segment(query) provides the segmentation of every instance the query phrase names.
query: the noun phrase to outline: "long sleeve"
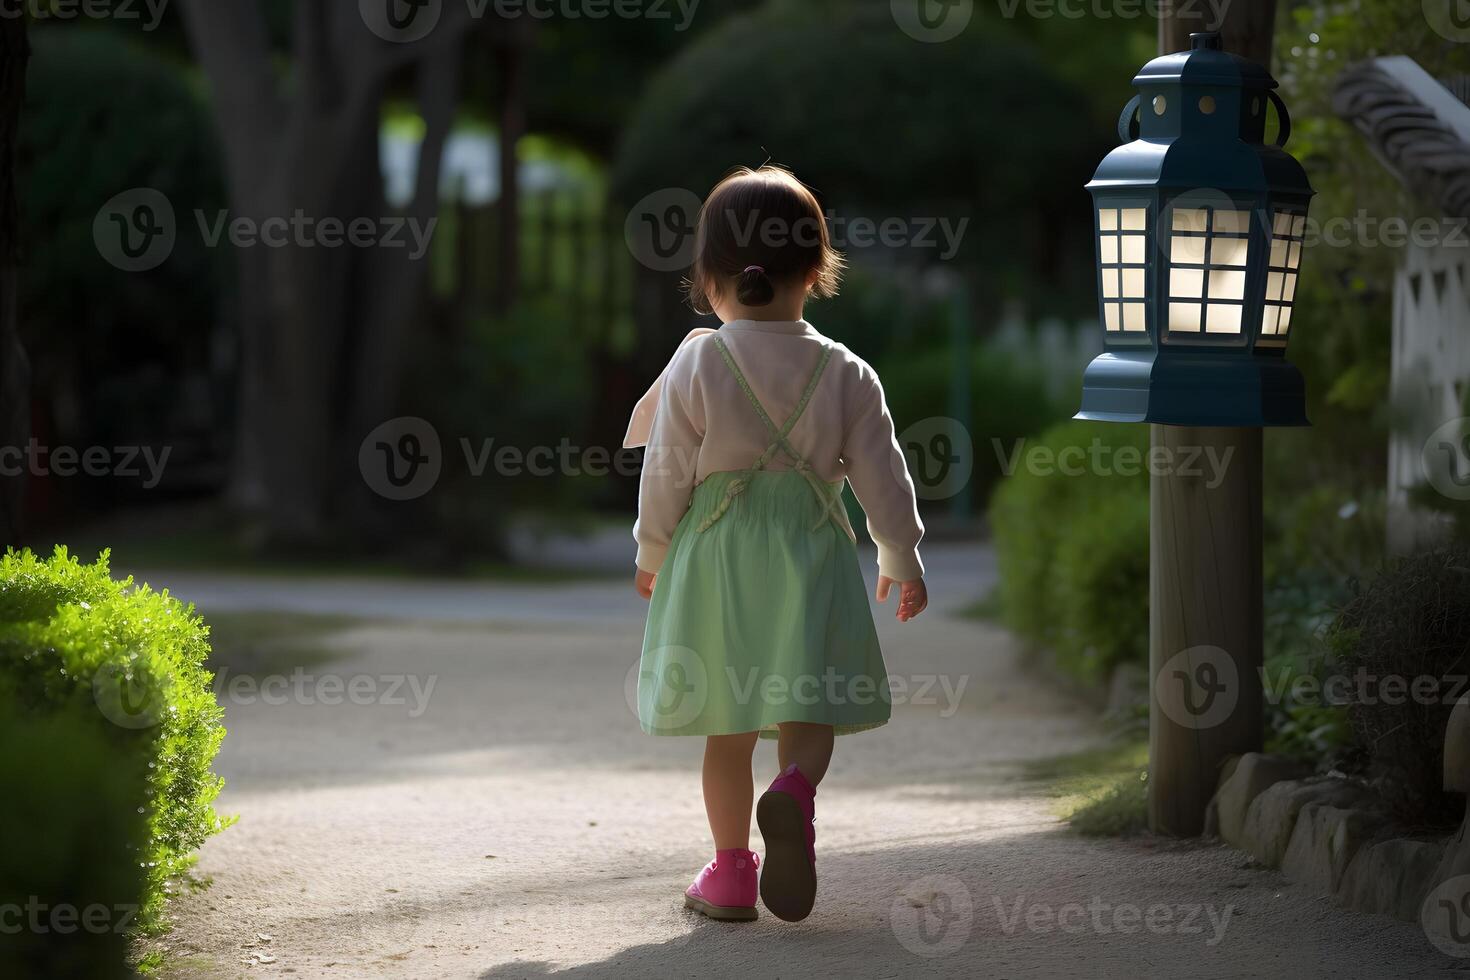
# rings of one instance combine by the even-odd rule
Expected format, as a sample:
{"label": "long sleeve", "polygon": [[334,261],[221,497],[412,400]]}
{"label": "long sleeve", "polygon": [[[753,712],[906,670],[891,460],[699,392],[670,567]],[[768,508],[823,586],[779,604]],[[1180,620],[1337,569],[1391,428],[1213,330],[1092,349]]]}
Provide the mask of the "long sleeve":
{"label": "long sleeve", "polygon": [[686,347],[670,366],[660,394],[648,439],[640,481],[638,518],[633,529],[638,546],[636,565],[643,571],[657,573],[662,565],[674,532],[688,507],[697,478],[697,464],[705,428],[704,409],[696,379],[688,368],[692,360]]}
{"label": "long sleeve", "polygon": [[917,549],[925,530],[917,512],[915,492],[878,377],[867,364],[861,364],[861,379],[858,385],[859,401],[848,429],[842,453],[851,486],[866,514],[869,534],[878,547],[879,573],[896,581],[910,581],[923,577],[924,569]]}

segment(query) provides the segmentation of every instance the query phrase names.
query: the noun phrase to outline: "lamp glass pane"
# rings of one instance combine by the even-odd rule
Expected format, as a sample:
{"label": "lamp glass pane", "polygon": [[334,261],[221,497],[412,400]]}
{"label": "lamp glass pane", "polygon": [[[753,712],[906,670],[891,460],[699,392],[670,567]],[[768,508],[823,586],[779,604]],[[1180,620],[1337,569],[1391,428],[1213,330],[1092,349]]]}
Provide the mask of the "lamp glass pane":
{"label": "lamp glass pane", "polygon": [[1195,303],[1169,303],[1169,320],[1168,327],[1170,331],[1199,332],[1201,325],[1201,304]]}
{"label": "lamp glass pane", "polygon": [[1208,219],[1206,210],[1202,208],[1177,208],[1173,210],[1172,230],[1179,231],[1190,231],[1202,233],[1208,229]]}
{"label": "lamp glass pane", "polygon": [[1128,208],[1121,211],[1120,222],[1120,228],[1125,231],[1145,231],[1146,225],[1147,208]]}
{"label": "lamp glass pane", "polygon": [[1131,332],[1142,332],[1146,330],[1146,323],[1145,304],[1131,302],[1123,304],[1123,330]]}
{"label": "lamp glass pane", "polygon": [[1116,230],[1118,226],[1118,209],[1105,208],[1099,210],[1099,228],[1103,231],[1107,231]]}
{"label": "lamp glass pane", "polygon": [[1289,328],[1291,308],[1294,298],[1298,269],[1301,259],[1305,226],[1305,215],[1299,212],[1277,209],[1273,215],[1272,228],[1273,233],[1267,275],[1261,336],[1284,340]]}
{"label": "lamp glass pane", "polygon": [[1244,298],[1245,270],[1214,270],[1209,273],[1209,295],[1212,299],[1216,298],[1241,300]]}
{"label": "lamp glass pane", "polygon": [[1218,303],[1210,303],[1207,308],[1205,332],[1214,333],[1231,333],[1238,334],[1241,329],[1243,307],[1238,305]]}
{"label": "lamp glass pane", "polygon": [[1211,246],[1210,265],[1215,266],[1231,266],[1244,267],[1247,262],[1249,240],[1245,238],[1240,239],[1212,237]]}
{"label": "lamp glass pane", "polygon": [[1203,296],[1204,275],[1202,270],[1175,267],[1170,272],[1170,297],[1180,297],[1199,298]]}
{"label": "lamp glass pane", "polygon": [[1171,262],[1178,264],[1204,264],[1207,238],[1182,236],[1176,234],[1171,237]]}

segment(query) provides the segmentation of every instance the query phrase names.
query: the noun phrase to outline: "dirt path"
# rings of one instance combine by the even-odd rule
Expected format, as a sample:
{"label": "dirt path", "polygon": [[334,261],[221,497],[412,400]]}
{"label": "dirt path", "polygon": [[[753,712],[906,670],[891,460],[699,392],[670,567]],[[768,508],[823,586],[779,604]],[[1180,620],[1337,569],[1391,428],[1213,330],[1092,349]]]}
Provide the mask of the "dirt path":
{"label": "dirt path", "polygon": [[[900,703],[888,728],[844,739],[818,799],[819,906],[809,921],[793,926],[767,916],[745,927],[710,924],[679,908],[680,893],[709,851],[698,790],[698,741],[643,737],[623,693],[641,637],[640,608],[623,581],[546,587],[457,586],[447,591],[383,583],[249,583],[178,577],[153,577],[210,610],[275,607],[321,612],[415,615],[417,619],[349,630],[331,639],[343,656],[270,693],[242,691],[227,699],[228,738],[217,767],[229,782],[220,807],[241,822],[206,845],[199,868],[214,884],[178,900],[168,976],[443,977],[915,977],[1445,977],[1458,964],[1433,951],[1416,926],[1340,911],[1222,848],[1085,841],[1058,827],[1046,800],[1016,778],[1017,763],[1086,746],[1098,733],[1066,698],[1015,667],[1016,650],[1005,633],[953,614],[993,576],[988,551],[953,548],[932,553],[935,608],[906,628],[880,618],[889,669],[934,703]],[[774,752],[763,744],[756,760],[762,782],[774,774]]]}

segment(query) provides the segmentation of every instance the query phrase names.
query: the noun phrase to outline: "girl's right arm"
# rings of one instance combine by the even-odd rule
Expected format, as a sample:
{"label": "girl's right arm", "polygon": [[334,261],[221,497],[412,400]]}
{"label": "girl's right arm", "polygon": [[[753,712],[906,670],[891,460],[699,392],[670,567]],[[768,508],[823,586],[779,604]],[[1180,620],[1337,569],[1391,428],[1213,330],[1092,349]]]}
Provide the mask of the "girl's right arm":
{"label": "girl's right arm", "polygon": [[669,366],[649,435],[640,479],[639,510],[633,533],[638,545],[636,562],[639,572],[639,591],[643,592],[643,583],[657,573],[668,550],[673,534],[689,505],[696,479],[698,458],[705,426],[702,400],[693,368],[695,359],[687,345]]}

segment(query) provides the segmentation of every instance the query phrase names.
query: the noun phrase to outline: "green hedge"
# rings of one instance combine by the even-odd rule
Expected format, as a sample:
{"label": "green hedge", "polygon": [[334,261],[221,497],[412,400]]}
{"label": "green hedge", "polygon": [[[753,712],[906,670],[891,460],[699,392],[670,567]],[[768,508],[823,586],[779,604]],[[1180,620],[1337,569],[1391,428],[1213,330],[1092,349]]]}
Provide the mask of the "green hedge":
{"label": "green hedge", "polygon": [[1055,653],[1059,667],[1087,682],[1105,680],[1112,667],[1122,662],[1146,663],[1148,627],[1148,478],[1143,465],[1148,445],[1147,426],[1071,422],[1059,425],[1018,446],[1015,469],[994,492],[989,513],[1000,577],[999,593],[1001,617],[1026,643]]}
{"label": "green hedge", "polygon": [[[191,865],[194,851],[224,824],[211,807],[223,783],[210,768],[225,733],[205,662],[209,655],[208,629],[190,606],[129,580],[113,581],[105,551],[94,564],[81,564],[61,548],[45,561],[28,551],[8,552],[0,561],[0,709],[22,722],[40,724],[55,718],[79,719],[107,746],[110,770],[130,785],[129,810],[143,815],[144,822],[128,849],[111,857],[137,865],[145,874],[145,885],[138,922],[144,929],[158,927],[170,880]],[[49,809],[64,810],[66,801],[59,797]],[[60,765],[62,761],[37,758],[34,763]]]}
{"label": "green hedge", "polygon": [[6,804],[0,812],[0,948],[0,975],[11,977],[80,977],[104,979],[133,975],[127,967],[128,939],[143,904],[147,875],[129,852],[146,833],[146,816],[137,812],[136,784],[127,771],[117,766],[108,734],[95,724],[95,712],[68,711],[49,717],[0,719],[0,785],[6,789]]}

